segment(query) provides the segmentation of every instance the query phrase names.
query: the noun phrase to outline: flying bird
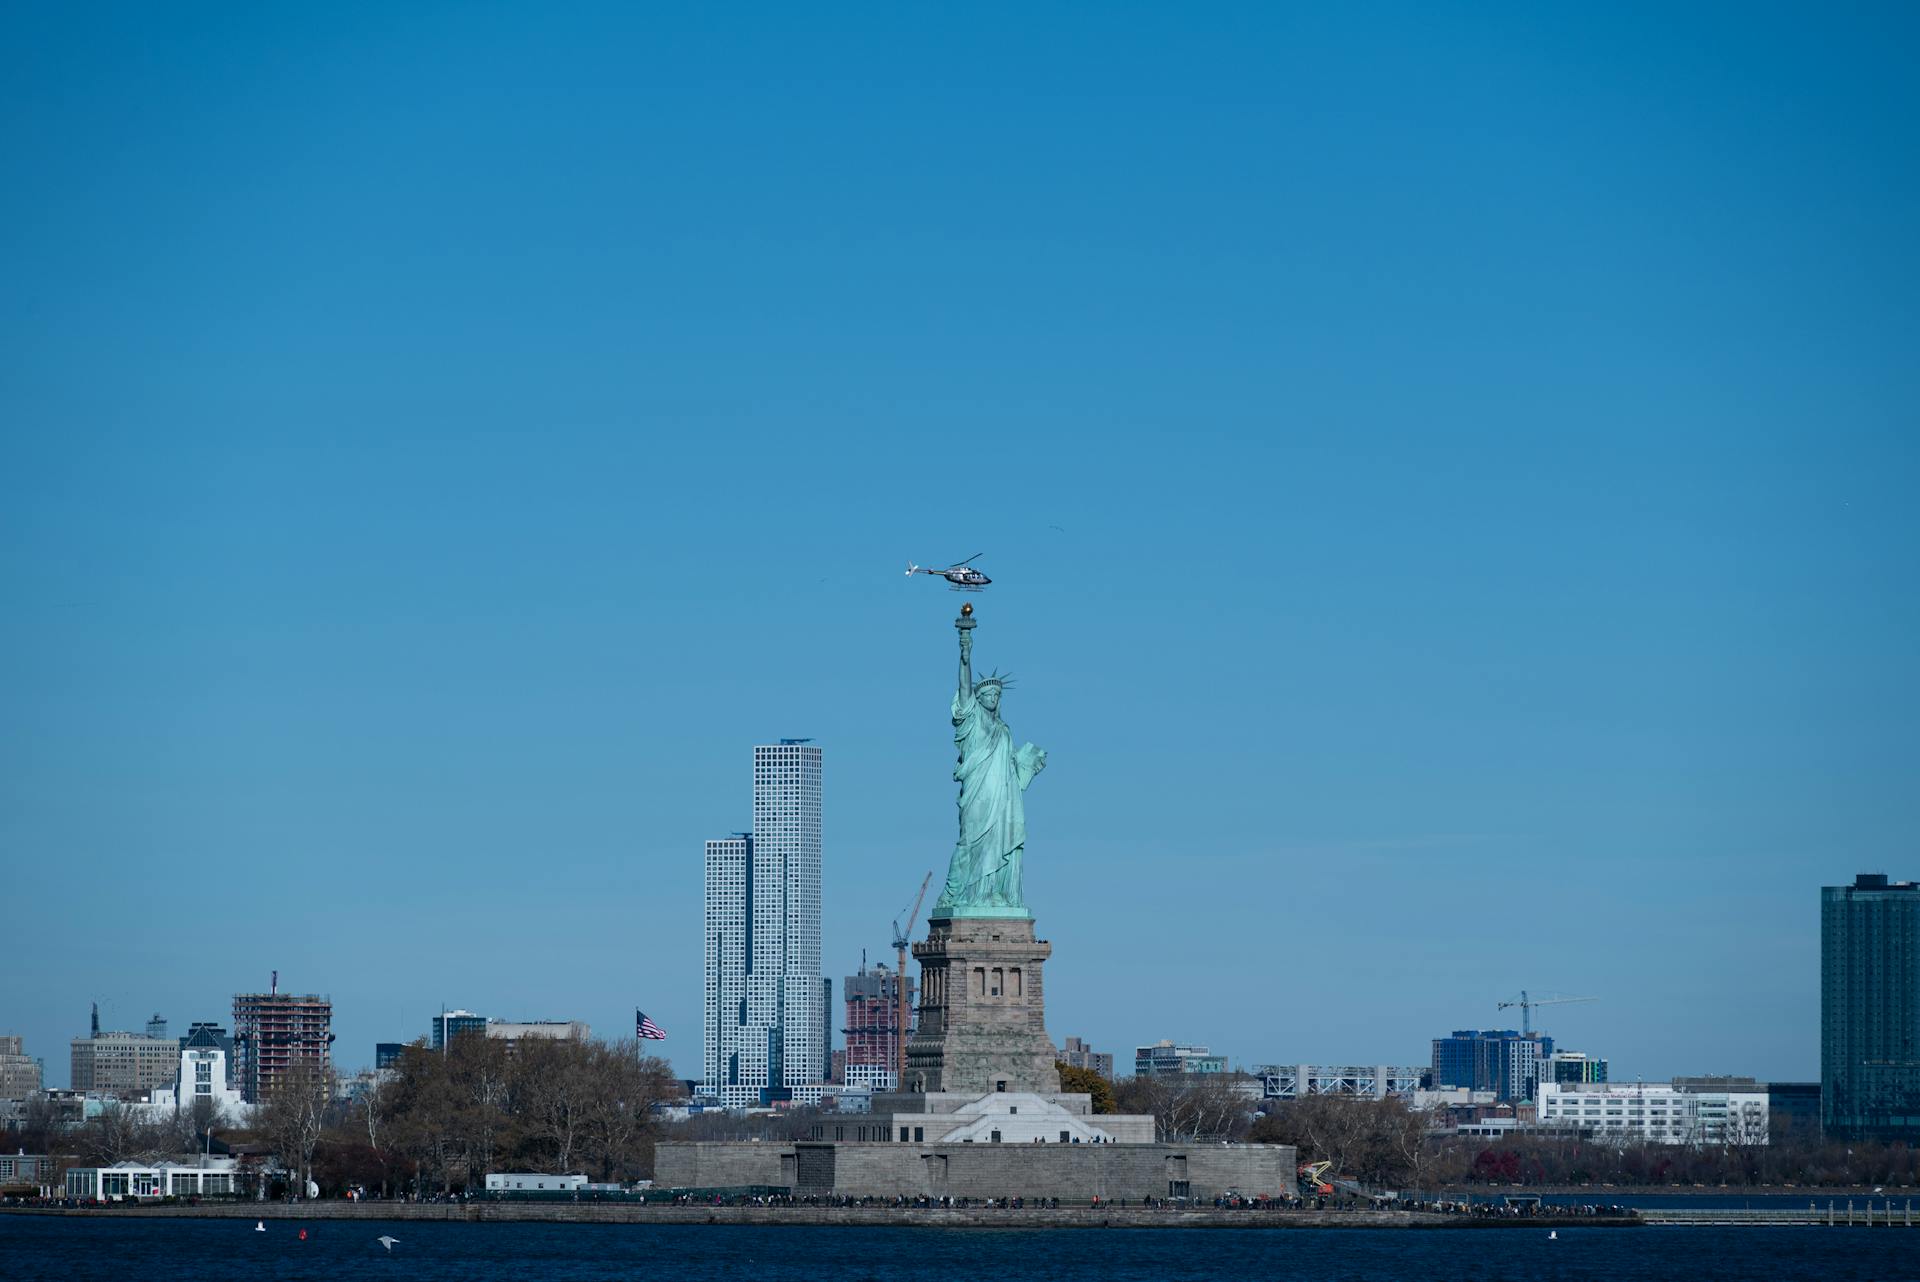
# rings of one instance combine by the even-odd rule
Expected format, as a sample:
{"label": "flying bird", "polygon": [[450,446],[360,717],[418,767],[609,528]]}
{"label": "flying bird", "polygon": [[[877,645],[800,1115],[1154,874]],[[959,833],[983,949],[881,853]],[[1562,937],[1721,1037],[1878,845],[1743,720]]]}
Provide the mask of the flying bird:
{"label": "flying bird", "polygon": [[382,1235],[375,1239],[390,1253],[393,1245],[399,1242],[399,1239],[386,1235]]}

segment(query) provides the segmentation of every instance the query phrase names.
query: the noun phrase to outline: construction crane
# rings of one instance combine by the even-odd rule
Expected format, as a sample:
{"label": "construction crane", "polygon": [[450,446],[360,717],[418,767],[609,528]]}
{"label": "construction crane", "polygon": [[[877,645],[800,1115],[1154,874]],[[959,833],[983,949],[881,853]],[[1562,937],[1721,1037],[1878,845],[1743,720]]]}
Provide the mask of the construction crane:
{"label": "construction crane", "polygon": [[897,1003],[896,1090],[905,1088],[905,1075],[908,1016],[907,991],[907,949],[910,942],[909,938],[932,876],[930,870],[924,878],[912,907],[907,913],[904,930],[898,918],[893,923],[893,943],[897,951],[896,996]]}
{"label": "construction crane", "polygon": [[1534,1007],[1547,1005],[1592,1002],[1600,999],[1593,996],[1551,996],[1535,999],[1531,999],[1527,990],[1522,990],[1517,999],[1499,1001],[1496,1008],[1502,1010],[1517,1006],[1522,1010],[1523,1036],[1532,1036],[1531,1013]]}

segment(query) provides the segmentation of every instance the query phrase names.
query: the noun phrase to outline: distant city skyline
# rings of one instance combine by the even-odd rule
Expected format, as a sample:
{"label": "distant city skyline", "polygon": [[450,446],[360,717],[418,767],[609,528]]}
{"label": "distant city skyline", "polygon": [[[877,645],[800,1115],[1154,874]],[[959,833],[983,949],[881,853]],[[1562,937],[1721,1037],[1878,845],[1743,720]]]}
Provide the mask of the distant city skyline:
{"label": "distant city skyline", "polygon": [[1536,1030],[1608,1060],[1613,1082],[1719,1072],[1809,1082],[1821,1071],[1821,886],[1917,871],[1920,432],[1920,238],[1914,237],[1920,8],[1456,8],[1386,5],[1028,12],[585,6],[573,11],[17,6],[0,13],[0,142],[16,199],[0,206],[0,860],[14,946],[36,963],[4,986],[0,1018],[60,1084],[93,1000],[116,1028],[220,1022],[275,969],[331,1000],[342,1065],[422,1035],[443,1005],[622,1029],[644,1008],[679,1076],[702,1073],[702,842],[744,826],[743,753],[788,734],[830,745],[819,973],[849,974],[953,848],[952,592],[902,568],[982,554],[978,664],[1025,676],[1014,724],[1051,754],[1028,807],[1023,889],[1046,939],[1051,1026],[1118,1055],[1165,1037],[1246,1063],[1413,1065],[1449,1030],[1507,1025],[1496,1004],[1524,988],[1598,996],[1541,1014]]}
{"label": "distant city skyline", "polygon": [[[1456,1030],[1447,1037],[1431,1039],[1434,1059],[1432,1066],[1436,1086],[1461,1084],[1442,1080],[1457,1075],[1442,1068],[1440,1048],[1444,1043],[1466,1045],[1474,1039],[1493,1039],[1486,1044],[1502,1047],[1499,1058],[1504,1063],[1515,1050],[1527,1052],[1529,1064],[1536,1061],[1543,1066],[1551,1059],[1583,1062],[1587,1066],[1577,1072],[1569,1071],[1559,1075],[1560,1080],[1578,1082],[1604,1082],[1608,1074],[1606,1055],[1589,1055],[1585,1052],[1556,1055],[1552,1036],[1540,1036],[1536,1055],[1514,1029],[1489,1030]],[[427,1031],[408,1038],[380,1042],[365,1058],[364,1064],[349,1051],[344,1060],[326,1059],[344,1073],[363,1067],[375,1066],[382,1047],[399,1047],[412,1040],[424,1041],[435,1050],[441,1048],[448,1036],[457,1036],[466,1031],[483,1031],[496,1022],[483,1015],[461,1008],[437,1010]],[[1860,874],[1856,887],[1826,887],[1821,889],[1824,930],[1828,959],[1825,965],[1831,975],[1839,964],[1833,958],[1844,955],[1847,948],[1865,946],[1848,942],[1849,937],[1837,932],[1833,906],[1837,896],[1865,886],[1868,896],[1891,897],[1896,904],[1903,905],[1906,898],[1911,898],[1913,882],[1894,880],[1889,891],[1885,874]],[[819,749],[813,749],[814,791],[809,795],[805,789],[796,790],[795,795],[779,798],[774,795],[778,790],[769,772],[780,769],[772,760],[768,744],[756,748],[756,792],[764,815],[787,817],[809,807],[817,814],[819,801],[817,786]],[[143,1021],[143,1032],[111,1029],[116,1017],[101,1018],[98,1003],[94,1003],[90,1018],[92,1032],[71,1039],[74,1063],[78,1064],[83,1042],[104,1037],[110,1043],[113,1038],[130,1039],[135,1042],[160,1041],[170,1048],[186,1039],[168,1039],[167,1032],[170,1020],[156,1011]],[[1158,1046],[1169,1054],[1206,1056],[1207,1071],[1237,1071],[1259,1073],[1271,1059],[1270,1053],[1256,1052],[1250,1055],[1228,1054],[1209,1055],[1206,1046],[1191,1047],[1179,1045],[1170,1039],[1162,1039]],[[290,1009],[312,1005],[323,1013],[323,1026],[330,1023],[329,999],[310,994],[298,998],[284,994],[266,1004]],[[1516,1080],[1526,1075],[1526,1069],[1502,1068],[1470,1071],[1464,1081],[1498,1091],[1494,1078],[1502,1073]],[[707,863],[709,878],[715,874],[715,848],[737,845],[743,858],[749,858],[754,845],[748,833],[735,838],[708,842]],[[563,1034],[541,1033],[545,1035],[587,1036],[590,1031],[589,1025],[579,1020],[570,1024],[563,1021],[536,1021],[532,1024],[515,1024],[508,1020],[500,1026],[516,1028],[563,1028],[572,1030]],[[831,1043],[828,1054],[844,1052],[846,1043],[831,1036],[831,1027],[820,1028],[806,1045]],[[236,1023],[239,1006],[260,1007],[266,994],[237,994],[232,997],[236,1008]],[[1874,991],[1891,993],[1887,1000],[1898,1002],[1905,1000],[1898,986],[1898,977],[1894,976]],[[786,1085],[825,1080],[829,1070],[823,1065],[820,1075],[787,1074]],[[1829,1008],[1826,1021],[1830,1028],[1847,1019],[1847,1007],[1843,1004]],[[23,1057],[44,1066],[48,1057],[27,1047]],[[714,1081],[713,1074],[704,1068],[699,1072],[681,1075],[697,1080]],[[1771,1080],[1785,1082],[1801,1080],[1787,1075],[1769,1075],[1757,1074],[1760,1081]],[[764,897],[765,905],[785,904],[784,893]],[[204,1027],[220,1031],[218,1023],[194,1021],[193,1027],[196,1031]],[[50,1089],[62,1086],[50,1072],[44,1084]],[[806,833],[798,837],[801,845],[815,840],[818,834]],[[649,1043],[649,1053],[663,1053],[667,1049],[656,1043]],[[1142,1043],[1138,1055],[1143,1063],[1151,1047]],[[781,863],[785,856],[776,856],[770,860],[763,855],[762,864]],[[1069,1038],[1068,1043],[1078,1043],[1080,1052],[1083,1056],[1088,1048],[1077,1038]],[[767,989],[772,992],[784,991],[784,984],[768,984]],[[710,1046],[723,1045],[709,1034],[707,1038]],[[1669,1073],[1656,1076],[1684,1078],[1684,1074]],[[143,1091],[153,1084],[145,1081],[135,1089]],[[1894,946],[1885,940],[1873,947]],[[1835,1035],[1829,1031],[1824,1038],[1830,1043]],[[25,1040],[18,1034],[12,1034],[15,1043]],[[244,1065],[246,1056],[243,1048],[239,1061]],[[831,1025],[832,1020],[823,1015],[824,1023]],[[740,889],[744,892],[746,888],[743,876]],[[828,994],[828,989],[821,989],[824,1000]],[[712,1063],[710,1051],[704,1063]],[[779,1044],[777,1036],[769,1044]],[[1905,908],[1911,917],[1912,908]]]}

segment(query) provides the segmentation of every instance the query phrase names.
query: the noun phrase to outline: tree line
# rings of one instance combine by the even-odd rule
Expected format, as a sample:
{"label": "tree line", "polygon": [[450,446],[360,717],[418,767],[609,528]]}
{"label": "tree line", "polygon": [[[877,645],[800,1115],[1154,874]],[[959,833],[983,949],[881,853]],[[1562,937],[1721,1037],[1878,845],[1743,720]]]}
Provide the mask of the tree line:
{"label": "tree line", "polygon": [[654,1138],[660,1126],[652,1107],[677,1097],[680,1089],[664,1059],[642,1056],[635,1041],[526,1039],[512,1044],[481,1036],[454,1037],[441,1052],[415,1042],[350,1105],[336,1111],[310,1140],[303,1124],[304,1111],[295,1099],[269,1100],[260,1128],[273,1139],[283,1158],[310,1142],[310,1160],[322,1187],[356,1185],[390,1194],[406,1186],[420,1193],[482,1188],[488,1171],[516,1170],[586,1174],[596,1182],[626,1182],[651,1174]]}
{"label": "tree line", "polygon": [[1845,1142],[1826,1138],[1817,1125],[1783,1126],[1770,1135],[1734,1133],[1724,1142],[1668,1145],[1540,1132],[1493,1140],[1429,1132],[1430,1119],[1399,1099],[1328,1095],[1281,1101],[1262,1101],[1250,1087],[1254,1079],[1235,1074],[1137,1076],[1110,1083],[1093,1072],[1061,1065],[1063,1090],[1093,1094],[1093,1111],[1152,1114],[1159,1140],[1171,1142],[1198,1140],[1281,1143],[1296,1146],[1303,1161],[1329,1160],[1335,1172],[1377,1189],[1427,1190],[1485,1185],[1690,1187],[1695,1185],[1920,1188],[1920,1149],[1901,1142]]}
{"label": "tree line", "polygon": [[[635,1042],[532,1040],[511,1044],[481,1037],[457,1037],[441,1052],[416,1042],[354,1099],[339,1100],[329,1079],[316,1072],[287,1074],[244,1129],[200,1106],[150,1123],[137,1111],[110,1101],[77,1132],[66,1130],[43,1097],[28,1103],[8,1142],[32,1152],[76,1152],[86,1162],[103,1165],[250,1142],[267,1148],[296,1180],[311,1178],[328,1194],[354,1186],[385,1195],[447,1193],[480,1188],[488,1171],[582,1172],[597,1181],[627,1181],[651,1174],[654,1142],[665,1133],[652,1108],[681,1094],[664,1060],[642,1056]],[[1303,1160],[1327,1160],[1336,1172],[1379,1189],[1426,1190],[1472,1186],[1561,1186],[1920,1187],[1920,1151],[1906,1144],[1828,1141],[1814,1125],[1707,1145],[1661,1145],[1543,1132],[1490,1140],[1428,1133],[1429,1119],[1396,1100],[1331,1095],[1263,1102],[1237,1074],[1136,1077],[1111,1082],[1088,1070],[1061,1065],[1062,1090],[1090,1094],[1094,1113],[1149,1113],[1161,1141],[1241,1141],[1293,1144]],[[799,1110],[772,1116],[711,1114],[673,1125],[674,1139],[804,1139],[819,1113]]]}
{"label": "tree line", "polygon": [[455,1038],[441,1051],[417,1041],[352,1099],[339,1099],[332,1076],[315,1068],[286,1072],[244,1125],[204,1104],[160,1118],[109,1100],[76,1131],[67,1129],[44,1099],[30,1103],[11,1141],[39,1152],[73,1152],[88,1164],[157,1160],[207,1148],[263,1147],[275,1157],[296,1190],[310,1178],[328,1195],[353,1187],[384,1195],[450,1193],[482,1188],[487,1171],[513,1170],[585,1174],[597,1181],[630,1181],[651,1174],[653,1144],[660,1125],[652,1108],[681,1094],[665,1060],[642,1056],[635,1041],[526,1039],[515,1043],[469,1035]]}

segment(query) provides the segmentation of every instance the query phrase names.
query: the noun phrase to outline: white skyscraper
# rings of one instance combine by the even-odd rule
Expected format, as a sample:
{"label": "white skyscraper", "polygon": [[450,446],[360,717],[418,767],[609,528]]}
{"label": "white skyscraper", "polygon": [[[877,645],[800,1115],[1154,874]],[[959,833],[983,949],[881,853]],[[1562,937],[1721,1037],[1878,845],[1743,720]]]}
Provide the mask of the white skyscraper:
{"label": "white skyscraper", "polygon": [[[706,1092],[739,1107],[744,1083],[742,1046],[746,1028],[746,977],[751,958],[748,907],[751,882],[751,836],[742,834],[705,843],[705,908],[703,1082]],[[764,1083],[764,1040],[752,1062],[760,1067],[754,1081]]]}
{"label": "white skyscraper", "polygon": [[767,1090],[819,1082],[826,1076],[829,1053],[826,986],[821,973],[821,749],[794,739],[755,747],[753,832],[706,842],[704,1081],[707,1091],[732,1108],[762,1103]]}

